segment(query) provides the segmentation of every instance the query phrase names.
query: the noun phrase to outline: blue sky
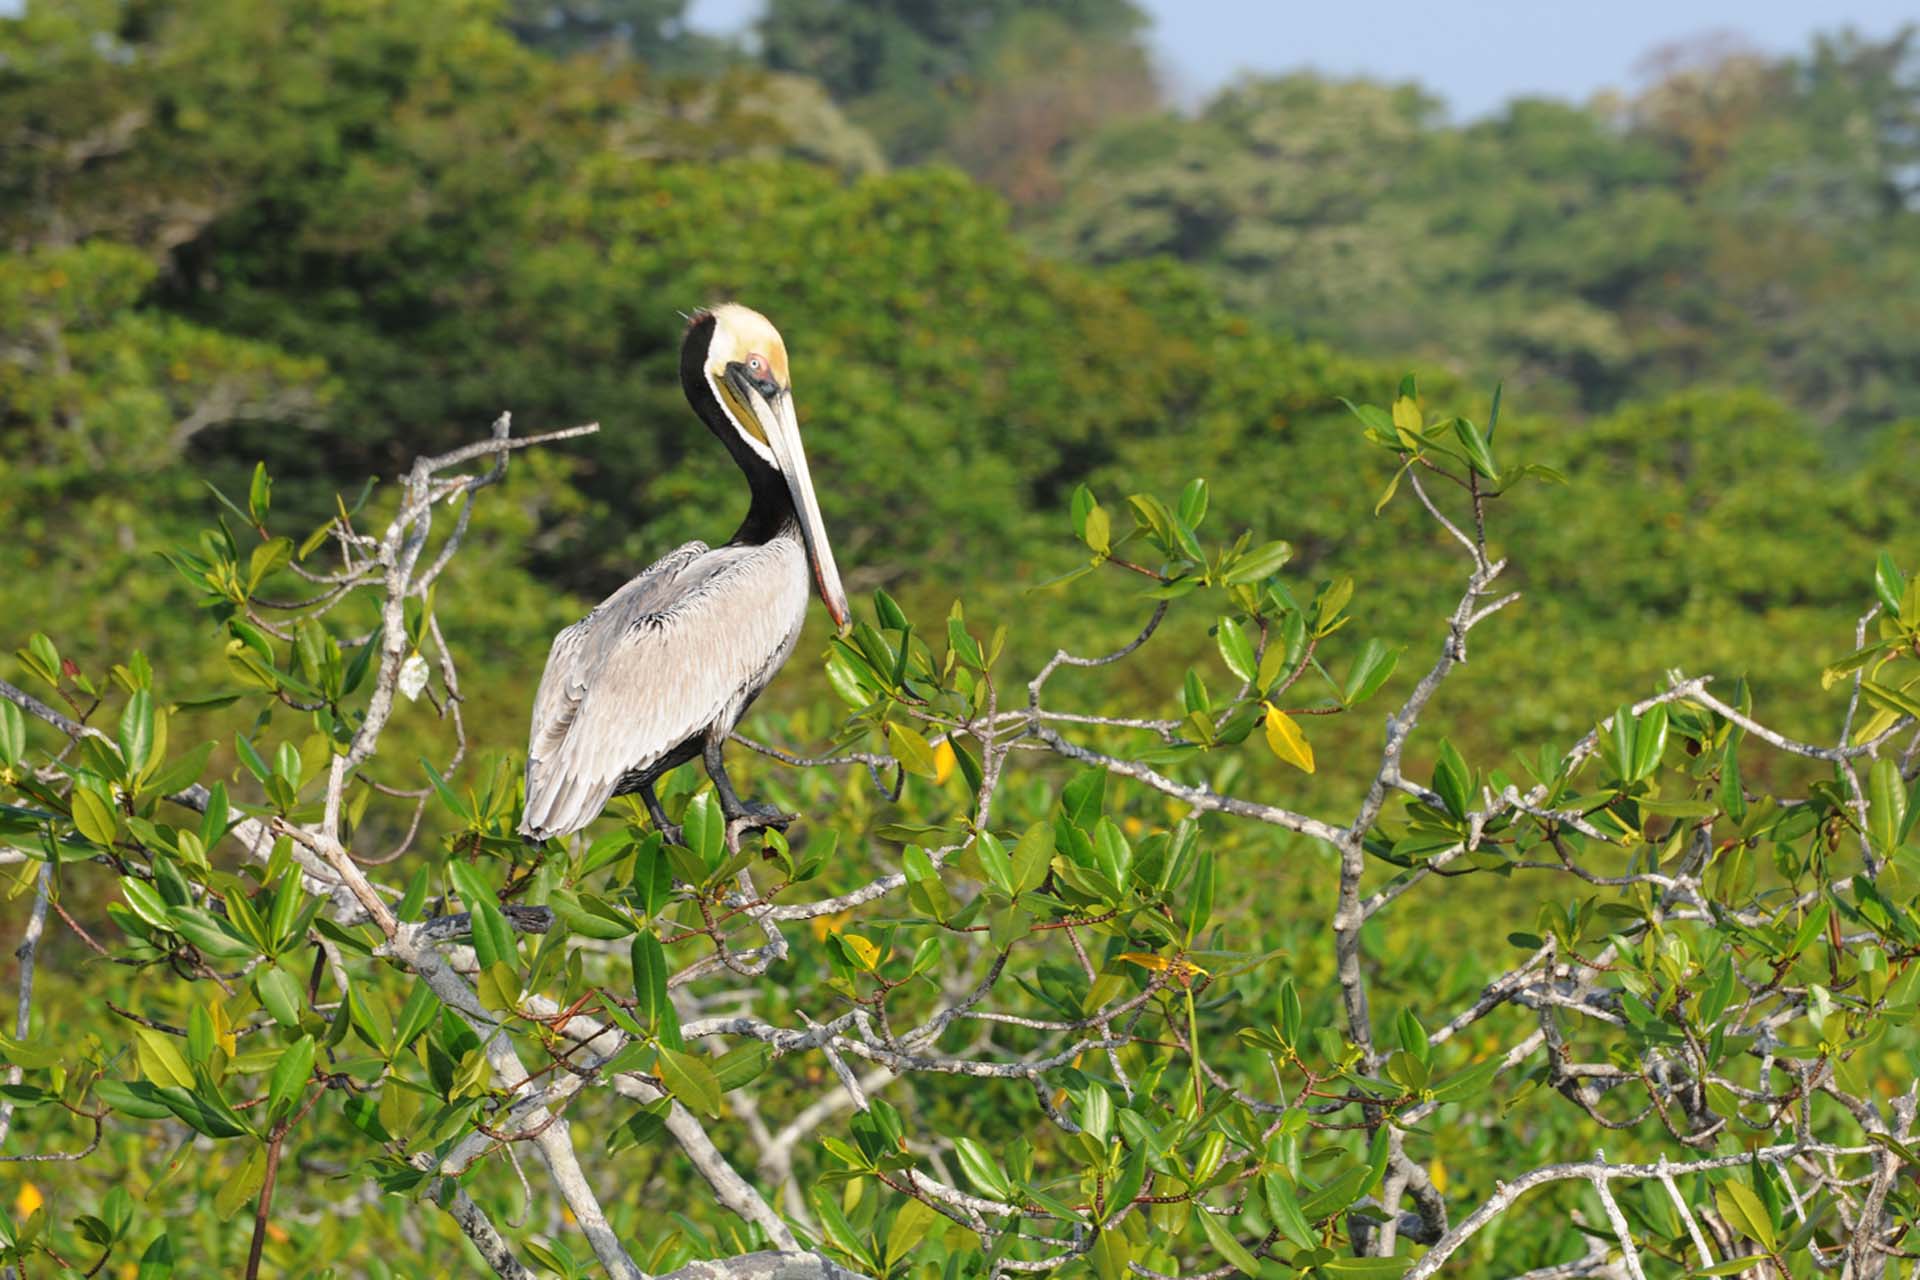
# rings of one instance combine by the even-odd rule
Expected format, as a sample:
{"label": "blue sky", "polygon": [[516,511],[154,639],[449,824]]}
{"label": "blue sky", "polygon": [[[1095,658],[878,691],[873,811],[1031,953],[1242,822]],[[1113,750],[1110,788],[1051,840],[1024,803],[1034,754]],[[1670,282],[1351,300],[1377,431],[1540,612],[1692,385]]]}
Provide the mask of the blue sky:
{"label": "blue sky", "polygon": [[[1789,52],[1804,47],[1812,32],[1852,25],[1868,34],[1883,37],[1920,14],[1913,0],[1605,0],[1455,0],[1451,3],[1386,0],[1141,0],[1156,17],[1155,43],[1176,96],[1191,101],[1241,70],[1277,71],[1308,65],[1333,73],[1418,80],[1446,98],[1456,117],[1478,116],[1517,94],[1543,94],[1580,100],[1604,87],[1631,87],[1640,58],[1655,46],[1715,32],[1734,32],[1765,52]],[[693,0],[695,25],[725,29],[759,11],[760,0]]]}

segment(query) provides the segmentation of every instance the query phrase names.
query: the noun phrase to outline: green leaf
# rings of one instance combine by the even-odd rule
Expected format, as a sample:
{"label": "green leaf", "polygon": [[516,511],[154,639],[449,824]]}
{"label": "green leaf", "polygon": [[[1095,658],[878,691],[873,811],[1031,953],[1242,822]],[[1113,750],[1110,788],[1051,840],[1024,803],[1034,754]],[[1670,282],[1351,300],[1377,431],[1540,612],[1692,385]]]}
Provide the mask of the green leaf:
{"label": "green leaf", "polygon": [[1393,673],[1402,650],[1389,646],[1377,638],[1369,639],[1356,658],[1343,686],[1341,698],[1344,705],[1353,706],[1365,701],[1380,689]]}
{"label": "green leaf", "polygon": [[1324,590],[1316,597],[1314,629],[1316,635],[1324,636],[1332,632],[1354,593],[1354,579],[1349,575],[1345,575],[1327,584]]}
{"label": "green leaf", "polygon": [[1002,1202],[1010,1202],[1013,1197],[1012,1187],[997,1161],[979,1142],[969,1137],[955,1137],[955,1151],[963,1170],[971,1183],[983,1195]]}
{"label": "green leaf", "polygon": [[1259,1276],[1260,1269],[1257,1261],[1219,1216],[1196,1207],[1193,1217],[1198,1219],[1208,1240],[1220,1255],[1248,1276]]}
{"label": "green leaf", "polygon": [[1898,715],[1920,719],[1920,700],[1909,693],[1869,680],[1861,680],[1860,690],[1871,701]]}
{"label": "green leaf", "polygon": [[1372,1171],[1368,1165],[1350,1165],[1302,1200],[1301,1211],[1311,1222],[1320,1222],[1352,1205],[1367,1189],[1372,1179]]}
{"label": "green leaf", "polygon": [[474,816],[470,806],[451,787],[442,775],[425,756],[420,756],[419,762],[425,771],[434,790],[441,801],[451,813],[465,823],[471,823]]}
{"label": "green leaf", "polygon": [[919,1199],[907,1199],[896,1213],[887,1231],[884,1254],[884,1270],[889,1271],[918,1245],[941,1215]]}
{"label": "green leaf", "polygon": [[76,786],[70,796],[74,823],[80,834],[97,845],[108,847],[114,843],[117,827],[116,816],[106,801],[88,787]]}
{"label": "green leaf", "polygon": [[1292,558],[1294,548],[1288,541],[1272,541],[1250,550],[1233,562],[1223,578],[1226,585],[1237,585],[1262,581],[1278,571]]}
{"label": "green leaf", "polygon": [[1890,755],[1875,761],[1869,777],[1868,790],[1868,833],[1875,850],[1883,857],[1888,857],[1899,845],[1907,814],[1908,799],[1897,761]]}
{"label": "green leaf", "polygon": [[1431,1090],[1434,1101],[1444,1103],[1480,1096],[1486,1087],[1499,1072],[1503,1063],[1497,1058],[1470,1067],[1434,1085]]}
{"label": "green leaf", "polygon": [[153,927],[171,931],[172,927],[166,902],[154,888],[146,882],[130,876],[120,878],[120,887],[127,903],[137,917]]}
{"label": "green leaf", "polygon": [[1316,1270],[1320,1275],[1341,1278],[1345,1280],[1398,1280],[1413,1264],[1413,1259],[1404,1257],[1376,1258],[1335,1257],[1317,1265]]}
{"label": "green leaf", "polygon": [[502,965],[518,969],[519,955],[515,933],[499,909],[496,897],[472,867],[460,860],[448,864],[448,873],[469,911],[471,935],[476,957],[483,970]]}
{"label": "green leaf", "polygon": [[1831,908],[1828,902],[1821,900],[1803,918],[1787,954],[1791,956],[1804,952],[1823,933],[1831,914]]}
{"label": "green leaf", "polygon": [[976,839],[975,850],[982,869],[988,880],[1010,898],[1016,896],[1019,891],[1015,881],[1013,865],[1006,850],[999,840],[989,832],[982,831]]}
{"label": "green leaf", "polygon": [[1186,942],[1190,943],[1205,927],[1211,915],[1215,891],[1215,868],[1211,849],[1203,852],[1198,857],[1184,920]]}
{"label": "green leaf", "polygon": [[835,1248],[858,1264],[861,1269],[870,1274],[880,1271],[879,1264],[847,1219],[836,1197],[827,1193],[824,1188],[816,1188],[812,1197],[817,1216],[826,1234],[827,1241]]}
{"label": "green leaf", "polygon": [[275,537],[255,547],[249,557],[247,584],[249,593],[255,592],[270,575],[286,565],[292,560],[295,548],[291,540],[285,537]]}
{"label": "green leaf", "polygon": [[24,758],[26,747],[24,718],[18,707],[10,701],[0,699],[0,764],[11,766],[17,764]]}
{"label": "green leaf", "polygon": [[223,1221],[230,1218],[255,1196],[264,1182],[265,1145],[255,1144],[238,1172],[221,1181],[214,1195],[212,1203],[216,1215]]}
{"label": "green leaf", "polygon": [[270,1077],[268,1094],[270,1119],[277,1120],[291,1114],[304,1095],[306,1086],[311,1077],[315,1058],[316,1046],[311,1036],[303,1035],[284,1050]]}
{"label": "green leaf", "polygon": [[290,1029],[297,1029],[300,1024],[300,1012],[303,1002],[303,993],[297,981],[283,969],[269,965],[257,969],[252,979],[253,988],[262,1005],[279,1024]]}
{"label": "green leaf", "polygon": [[1612,763],[1623,782],[1629,780],[1633,763],[1635,737],[1634,718],[1630,705],[1622,704],[1611,719],[1608,741],[1611,747]]}
{"label": "green leaf", "polygon": [[939,920],[945,920],[951,913],[951,899],[937,869],[924,849],[917,845],[909,845],[903,855],[904,871],[908,883],[910,900],[920,909]]}
{"label": "green leaf", "polygon": [[438,999],[424,980],[416,980],[413,989],[394,1024],[392,1043],[394,1053],[403,1052],[435,1020],[439,1006]]}
{"label": "green leaf", "polygon": [[684,1047],[677,1012],[669,997],[669,968],[661,943],[651,931],[643,930],[635,935],[631,948],[631,954],[638,1015],[663,1045],[676,1049]]}
{"label": "green leaf", "polygon": [[172,1280],[176,1261],[170,1237],[164,1232],[155,1238],[141,1255],[135,1280]]}
{"label": "green leaf", "polygon": [[44,633],[36,632],[30,639],[28,649],[17,651],[24,664],[43,680],[56,688],[60,686],[63,674],[62,665],[56,646]]}
{"label": "green leaf", "polygon": [[1876,560],[1874,578],[1874,590],[1888,615],[1909,625],[1920,623],[1920,619],[1902,618],[1902,602],[1906,587],[1906,580],[1890,553],[1882,550]]}
{"label": "green leaf", "polygon": [[1499,480],[1499,474],[1486,441],[1474,423],[1464,418],[1456,418],[1453,424],[1455,433],[1461,444],[1471,465],[1484,477],[1497,484]]}
{"label": "green leaf", "polygon": [[1269,1170],[1261,1175],[1260,1179],[1264,1202],[1273,1223],[1287,1240],[1298,1248],[1309,1249],[1318,1247],[1319,1239],[1302,1213],[1292,1187],[1277,1170]]}
{"label": "green leaf", "polygon": [[264,525],[270,508],[271,480],[266,470],[264,462],[257,462],[251,478],[249,489],[248,513],[254,525]]}
{"label": "green leaf", "polygon": [[251,741],[242,734],[236,732],[235,739],[236,753],[241,762],[258,781],[265,783],[273,772],[258,753]]}
{"label": "green leaf", "polygon": [[1088,1251],[1088,1258],[1098,1280],[1126,1280],[1131,1275],[1130,1266],[1133,1259],[1133,1248],[1122,1229],[1101,1230],[1095,1237]]}
{"label": "green leaf", "polygon": [[760,1041],[749,1041],[715,1059],[712,1068],[716,1079],[723,1091],[732,1091],[749,1083],[763,1073],[773,1058],[772,1046]]}
{"label": "green leaf", "polygon": [[168,795],[184,790],[197,782],[204,771],[214,744],[205,740],[171,762],[160,767],[139,786],[142,793]]}
{"label": "green leaf", "polygon": [[1061,805],[1069,821],[1084,831],[1091,832],[1103,808],[1107,775],[1103,768],[1082,771],[1066,784],[1061,793]]}
{"label": "green leaf", "polygon": [[1628,781],[1639,781],[1651,776],[1659,766],[1667,742],[1669,720],[1667,706],[1661,703],[1648,709],[1635,726],[1632,758]]}
{"label": "green leaf", "polygon": [[1255,680],[1258,670],[1254,647],[1238,622],[1228,617],[1221,617],[1218,622],[1216,632],[1219,650],[1229,669],[1242,680],[1250,683]]}
{"label": "green leaf", "polygon": [[1081,1129],[1103,1146],[1111,1140],[1114,1112],[1111,1096],[1098,1083],[1090,1083],[1083,1095],[1079,1112],[1078,1123]]}
{"label": "green leaf", "polygon": [[1119,1176],[1107,1187],[1105,1201],[1106,1214],[1108,1219],[1125,1210],[1144,1185],[1147,1169],[1148,1148],[1145,1143],[1134,1143]]}
{"label": "green leaf", "polygon": [[687,846],[709,872],[720,865],[724,853],[726,820],[712,792],[704,791],[692,798],[682,818],[683,835]]}
{"label": "green leaf", "polygon": [[236,926],[198,907],[169,906],[168,911],[168,927],[180,935],[209,957],[226,960],[239,960],[249,958],[259,952],[253,942],[239,935]]}
{"label": "green leaf", "polygon": [[1773,1216],[1753,1189],[1737,1179],[1730,1179],[1715,1190],[1715,1204],[1728,1225],[1760,1245],[1768,1254],[1776,1251],[1778,1238]]}
{"label": "green leaf", "polygon": [[926,738],[915,730],[903,724],[892,723],[885,726],[892,756],[909,772],[927,778],[935,778],[938,772],[937,763],[932,749]]}
{"label": "green leaf", "polygon": [[1033,824],[1022,834],[1012,853],[1012,872],[1016,893],[1025,893],[1037,888],[1046,880],[1054,850],[1054,831],[1051,823],[1039,822]]}
{"label": "green leaf", "polygon": [[1191,527],[1197,528],[1203,521],[1209,507],[1209,491],[1207,483],[1203,478],[1193,478],[1183,489],[1176,508],[1179,519]]}
{"label": "green leaf", "polygon": [[718,1117],[721,1108],[723,1092],[718,1081],[705,1062],[687,1053],[663,1045],[658,1048],[658,1059],[661,1076],[668,1090],[686,1107],[709,1117]]}
{"label": "green leaf", "polygon": [[1455,819],[1465,820],[1471,801],[1472,773],[1457,749],[1449,741],[1443,740],[1439,746],[1432,781],[1432,788],[1441,798],[1447,810]]}
{"label": "green leaf", "polygon": [[143,688],[134,692],[123,710],[118,727],[118,741],[129,779],[137,778],[146,765],[153,748],[155,711],[151,693]]}

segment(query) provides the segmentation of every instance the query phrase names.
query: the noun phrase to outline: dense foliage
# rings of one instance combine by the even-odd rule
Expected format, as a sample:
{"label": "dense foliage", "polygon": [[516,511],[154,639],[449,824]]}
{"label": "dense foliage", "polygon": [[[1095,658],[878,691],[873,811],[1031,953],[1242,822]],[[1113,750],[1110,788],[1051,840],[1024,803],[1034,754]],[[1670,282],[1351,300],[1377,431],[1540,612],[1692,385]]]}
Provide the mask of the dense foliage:
{"label": "dense foliage", "polygon": [[[1500,1178],[1558,1159],[1738,1153],[1804,1121],[1838,1146],[1905,1141],[1846,1110],[1909,1077],[1914,891],[1911,732],[1870,755],[1912,692],[1920,455],[1914,38],[1825,40],[1803,58],[1674,64],[1629,101],[1525,104],[1461,128],[1418,90],[1297,77],[1239,84],[1190,117],[1159,112],[1130,3],[771,5],[757,55],[687,36],[673,3],[77,0],[0,21],[0,517],[10,534],[1,676],[83,739],[0,701],[6,801],[0,928],[11,949],[48,885],[34,1014],[0,1056],[22,1072],[3,1156],[81,1149],[103,1104],[115,1109],[86,1161],[0,1166],[6,1230],[77,1265],[169,1252],[183,1276],[240,1271],[275,1129],[288,1160],[263,1233],[272,1271],[412,1274],[468,1235],[418,1195],[463,1203],[418,1165],[520,1115],[470,1023],[516,1004],[511,1050],[538,1071],[578,1020],[634,1039],[568,1115],[614,1230],[649,1271],[779,1238],[690,1171],[657,1088],[713,1119],[713,1140],[797,1229],[869,1274],[985,1248],[1197,1274],[1263,1245],[1307,1268],[1368,1242],[1430,1182],[1458,1225]],[[762,978],[712,972],[654,999],[652,977],[771,942],[747,911],[712,924],[738,861],[710,844],[673,851],[616,812],[582,848],[527,850],[511,837],[527,703],[549,635],[663,549],[730,530],[745,496],[673,377],[682,311],[730,295],[767,311],[788,335],[807,446],[848,585],[875,602],[850,641],[812,634],[744,730],[797,753],[872,756],[894,800],[855,767],[740,763],[743,778],[806,817],[787,853],[750,866],[787,914]],[[864,1087],[877,1106],[849,1121],[836,1071],[879,1072],[872,1025],[837,1023],[844,1045],[790,1039],[861,1009],[900,1032],[960,1000],[1012,946],[984,1011],[1061,1026],[1146,994],[1130,1039],[984,1085],[934,1070]],[[405,482],[415,459],[470,441],[505,408],[522,435],[597,419],[601,433],[517,453],[510,475],[436,516],[463,538],[436,590],[399,603],[363,536],[423,519]],[[1434,495],[1521,599],[1487,622],[1422,717],[1391,806],[1374,804],[1383,717],[1452,644],[1463,547],[1413,497],[1427,463],[1470,471],[1496,499],[1482,546],[1466,494]],[[1717,1258],[1848,1245],[1852,1209],[1762,1167],[1687,1182]],[[1494,1275],[1582,1256],[1581,1227],[1613,1237],[1592,1180],[1577,1177],[1465,1241],[1459,1260]],[[1149,647],[1110,668],[1048,677],[1071,712],[1153,721],[1049,742],[1037,721],[978,722],[990,686],[1007,714],[1058,648],[1093,655],[1137,632],[1150,589],[1174,598]],[[525,1259],[567,1274],[590,1255],[532,1167],[532,1204],[499,1150],[463,1181]],[[1083,1037],[955,1016],[909,1051],[1028,1065]],[[1024,1196],[1034,1242],[900,1193],[905,1160],[975,1202]],[[1345,930],[1375,1006],[1357,1019],[1327,931],[1336,885],[1384,902]],[[1620,1194],[1651,1259],[1693,1248],[1658,1181]],[[411,942],[382,936],[324,851],[292,833],[364,856]],[[1566,1036],[1564,1061],[1616,1072],[1585,1086],[1532,1060],[1484,1069],[1531,1034]],[[1136,1175],[1172,1196],[1099,1233],[1083,1208]],[[1337,815],[1309,835],[1195,796]],[[1520,975],[1484,1022],[1443,1030],[1499,974]],[[1560,983],[1589,1008],[1548,1031],[1537,1007]],[[432,670],[425,701],[391,697],[416,650]],[[1838,755],[1761,749],[1749,722]],[[854,915],[813,906],[892,876]],[[559,912],[541,935],[487,901]],[[778,1036],[686,1027],[751,1014]],[[704,812],[689,769],[669,801]],[[1401,1265],[1433,1241],[1408,1219]]]}
{"label": "dense foliage", "polygon": [[1637,96],[1581,105],[1519,100],[1489,120],[1449,125],[1438,102],[1415,86],[1333,81],[1306,73],[1227,88],[1193,117],[1159,116],[1118,124],[1080,147],[1066,163],[1066,201],[1041,229],[1041,243],[1098,262],[1163,252],[1204,267],[1226,296],[1285,329],[1372,353],[1420,353],[1482,378],[1499,373],[1529,392],[1597,410],[1636,395],[1703,382],[1765,385],[1824,423],[1867,424],[1920,408],[1914,335],[1920,332],[1920,33],[1910,27],[1884,44],[1850,36],[1820,41],[1807,57],[1775,62],[1738,52],[1675,61]]}

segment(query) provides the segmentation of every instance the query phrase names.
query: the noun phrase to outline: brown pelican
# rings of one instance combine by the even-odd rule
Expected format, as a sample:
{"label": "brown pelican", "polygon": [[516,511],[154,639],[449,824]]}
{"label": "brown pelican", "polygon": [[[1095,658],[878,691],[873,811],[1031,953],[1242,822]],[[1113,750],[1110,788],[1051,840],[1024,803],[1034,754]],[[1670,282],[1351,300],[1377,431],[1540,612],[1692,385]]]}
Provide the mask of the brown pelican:
{"label": "brown pelican", "polygon": [[563,836],[590,824],[613,795],[639,792],[658,827],[677,840],[653,789],[660,775],[701,755],[731,828],[778,824],[785,817],[769,806],[742,802],[726,774],[721,749],[732,728],[790,655],[803,628],[810,578],[838,627],[847,626],[848,606],[814,495],[793,406],[785,344],[767,318],[731,303],[693,315],[681,349],[680,380],[693,409],[727,447],[751,484],[750,509],[729,543],[716,549],[696,540],[668,553],[555,637],[533,706],[521,833],[536,839]]}

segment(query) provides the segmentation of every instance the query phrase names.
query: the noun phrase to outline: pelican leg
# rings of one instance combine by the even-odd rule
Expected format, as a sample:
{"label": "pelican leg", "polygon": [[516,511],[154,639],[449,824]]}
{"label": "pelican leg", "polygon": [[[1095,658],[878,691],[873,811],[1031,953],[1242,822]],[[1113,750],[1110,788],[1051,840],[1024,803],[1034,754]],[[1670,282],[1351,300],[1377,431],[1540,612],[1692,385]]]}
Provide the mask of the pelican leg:
{"label": "pelican leg", "polygon": [[775,827],[785,828],[795,817],[769,804],[742,800],[735,791],[725,768],[723,757],[724,735],[710,735],[704,747],[704,763],[729,822],[729,828],[748,829]]}
{"label": "pelican leg", "polygon": [[668,819],[651,782],[640,784],[639,792],[655,826],[667,843],[681,845],[685,843],[681,827]]}

